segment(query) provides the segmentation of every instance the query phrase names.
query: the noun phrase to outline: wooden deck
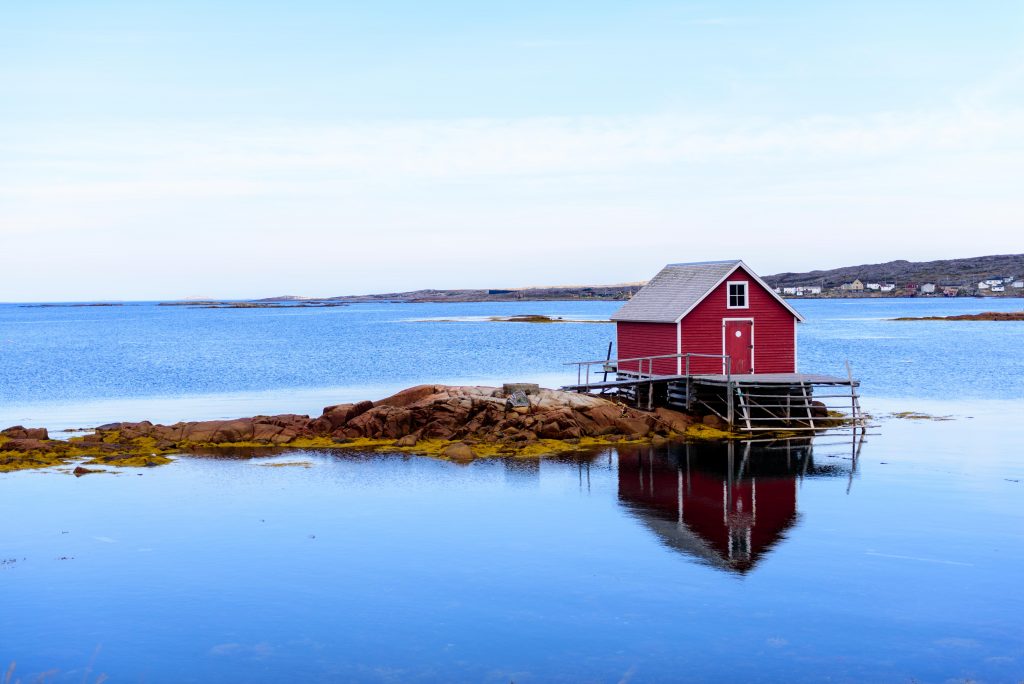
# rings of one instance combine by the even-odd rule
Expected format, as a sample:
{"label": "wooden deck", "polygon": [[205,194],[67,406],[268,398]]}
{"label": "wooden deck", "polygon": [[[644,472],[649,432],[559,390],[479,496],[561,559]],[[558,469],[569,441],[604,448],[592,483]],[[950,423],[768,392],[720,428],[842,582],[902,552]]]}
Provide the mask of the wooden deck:
{"label": "wooden deck", "polygon": [[[561,387],[566,391],[612,395],[641,409],[652,410],[660,404],[689,411],[699,410],[717,415],[733,428],[752,432],[776,430],[783,426],[787,429],[816,431],[835,423],[834,417],[843,412],[849,419],[841,424],[864,430],[865,422],[860,408],[857,390],[860,384],[849,371],[847,377],[807,373],[719,374],[655,374],[651,372],[657,359],[681,359],[690,368],[690,357],[721,359],[728,368],[728,356],[698,354],[678,354],[637,359],[588,361],[571,364],[577,366],[577,382]],[[619,370],[623,361],[631,362],[633,370]],[[598,367],[595,373],[590,366]],[[646,365],[648,372],[641,372]]]}
{"label": "wooden deck", "polygon": [[[859,386],[859,381],[830,375],[797,373],[774,373],[772,374],[747,374],[743,375],[705,374],[688,376],[691,382],[709,385],[726,386],[768,386],[776,385],[783,386],[817,385],[836,386]],[[565,385],[561,389],[565,391],[585,392],[635,386],[639,383],[651,383],[686,382],[687,375],[645,375],[641,377],[630,377],[622,379]]]}

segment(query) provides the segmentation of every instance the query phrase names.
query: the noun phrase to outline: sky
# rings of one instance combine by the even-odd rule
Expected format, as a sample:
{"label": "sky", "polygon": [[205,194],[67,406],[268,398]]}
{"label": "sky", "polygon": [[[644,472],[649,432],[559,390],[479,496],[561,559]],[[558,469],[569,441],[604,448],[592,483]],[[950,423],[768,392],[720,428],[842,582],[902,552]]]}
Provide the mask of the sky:
{"label": "sky", "polygon": [[668,262],[742,258],[762,275],[902,259],[923,260],[1024,252],[1024,6],[1021,2],[602,2],[323,2],[55,1],[4,4],[0,28],[0,301],[144,300],[195,297],[325,296],[418,289],[633,282],[648,278]]}

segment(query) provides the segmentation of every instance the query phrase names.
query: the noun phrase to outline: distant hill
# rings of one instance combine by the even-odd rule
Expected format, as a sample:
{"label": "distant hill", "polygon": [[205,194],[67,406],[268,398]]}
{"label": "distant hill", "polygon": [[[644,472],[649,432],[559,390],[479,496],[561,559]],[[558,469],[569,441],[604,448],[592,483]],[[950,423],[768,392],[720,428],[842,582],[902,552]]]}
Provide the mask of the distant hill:
{"label": "distant hill", "polygon": [[877,264],[867,264],[799,273],[789,272],[765,276],[764,280],[774,287],[809,285],[822,285],[826,288],[835,287],[858,279],[864,282],[894,283],[898,285],[908,282],[922,283],[927,282],[946,285],[975,286],[978,281],[988,278],[1024,277],[1024,254],[995,255],[925,262],[914,262],[900,260]]}
{"label": "distant hill", "polygon": [[[764,278],[772,287],[809,286],[824,285],[825,292],[822,296],[835,296],[835,288],[858,279],[864,282],[892,283],[901,286],[909,282],[963,286],[963,294],[971,293],[981,279],[1024,277],[1024,254],[986,256],[926,262],[895,261],[797,273],[792,272],[769,275]],[[533,287],[513,289],[457,289],[449,290],[425,289],[413,291],[314,298],[291,295],[255,300],[262,303],[307,304],[333,302],[473,302],[498,301],[627,300],[643,286],[644,281],[611,285]],[[902,295],[903,291],[897,290],[891,296]]]}
{"label": "distant hill", "polygon": [[516,289],[467,289],[445,290],[429,289],[405,292],[333,297],[324,301],[358,302],[375,301],[420,302],[453,302],[575,300],[579,299],[592,300],[627,300],[641,288],[644,283],[629,283],[616,285],[535,287]]}

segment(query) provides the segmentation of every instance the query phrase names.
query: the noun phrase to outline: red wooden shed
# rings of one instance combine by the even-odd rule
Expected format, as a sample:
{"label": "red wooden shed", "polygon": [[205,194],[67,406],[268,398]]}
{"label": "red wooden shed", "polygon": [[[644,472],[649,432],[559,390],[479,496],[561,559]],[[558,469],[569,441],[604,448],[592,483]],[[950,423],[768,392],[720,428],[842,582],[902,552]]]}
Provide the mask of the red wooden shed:
{"label": "red wooden shed", "polygon": [[[741,260],[722,261],[672,264],[666,266],[611,317],[617,327],[617,354],[620,372],[637,369],[621,359],[690,353],[730,356],[731,374],[796,373],[797,341],[796,324],[804,318],[762,280]],[[726,373],[724,358],[693,358],[690,362],[690,373]],[[653,361],[653,373],[663,375],[681,374],[685,371],[681,357]]]}

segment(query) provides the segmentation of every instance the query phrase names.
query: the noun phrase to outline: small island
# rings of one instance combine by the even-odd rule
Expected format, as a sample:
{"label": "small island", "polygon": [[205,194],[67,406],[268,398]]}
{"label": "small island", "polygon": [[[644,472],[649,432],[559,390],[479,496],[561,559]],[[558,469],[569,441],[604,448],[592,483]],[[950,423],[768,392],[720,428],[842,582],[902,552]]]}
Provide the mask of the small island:
{"label": "small island", "polygon": [[[385,399],[328,406],[319,417],[290,414],[158,425],[148,421],[114,423],[101,426],[88,434],[64,440],[51,439],[46,428],[11,427],[0,431],[0,472],[58,466],[150,467],[170,463],[173,454],[259,456],[287,449],[346,449],[414,453],[463,462],[490,456],[532,457],[622,442],[663,443],[671,439],[731,439],[745,436],[729,432],[727,424],[717,415],[691,415],[662,407],[648,413],[604,397],[541,388],[534,384],[515,383],[497,387],[429,385],[411,387]],[[815,412],[826,418],[826,406],[815,404]]]}
{"label": "small island", "polygon": [[906,317],[902,317],[890,319],[896,321],[1024,321],[1024,311],[1017,312],[986,312],[975,314],[966,314],[946,316]]}

